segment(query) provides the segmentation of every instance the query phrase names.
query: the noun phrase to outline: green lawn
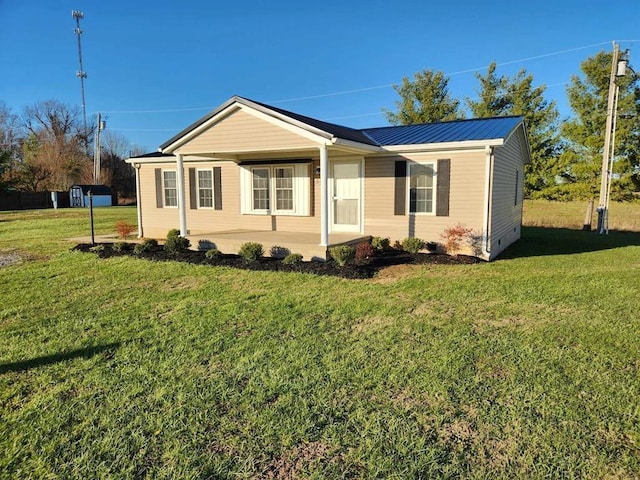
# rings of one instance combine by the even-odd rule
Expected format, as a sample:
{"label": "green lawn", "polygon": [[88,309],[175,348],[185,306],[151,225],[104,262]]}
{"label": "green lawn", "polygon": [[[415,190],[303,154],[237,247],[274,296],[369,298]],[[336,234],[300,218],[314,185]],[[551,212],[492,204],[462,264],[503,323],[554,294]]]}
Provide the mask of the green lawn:
{"label": "green lawn", "polygon": [[[93,255],[71,252],[64,238],[88,234],[87,210],[0,212],[0,252],[24,256],[24,263],[0,268],[0,478],[155,478],[216,479],[372,478],[406,479],[429,478],[636,478],[640,477],[640,233],[615,233],[605,236],[559,228],[524,227],[522,240],[497,261],[475,265],[395,267],[374,279],[364,281],[153,262],[125,257],[100,260]],[[97,233],[110,232],[116,220],[135,222],[135,208],[96,209]]]}

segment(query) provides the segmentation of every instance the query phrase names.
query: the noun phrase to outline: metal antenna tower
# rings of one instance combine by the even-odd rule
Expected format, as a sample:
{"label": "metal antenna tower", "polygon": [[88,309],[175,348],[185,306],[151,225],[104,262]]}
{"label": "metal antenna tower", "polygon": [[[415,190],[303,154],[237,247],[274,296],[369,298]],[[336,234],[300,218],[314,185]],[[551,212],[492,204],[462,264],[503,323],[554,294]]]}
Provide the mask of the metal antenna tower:
{"label": "metal antenna tower", "polygon": [[82,31],[80,27],[80,20],[84,18],[83,12],[75,10],[72,10],[72,16],[76,21],[77,28],[73,31],[77,34],[78,47],[79,65],[80,68],[76,75],[80,79],[82,100],[83,122],[85,138],[85,142],[88,142],[87,122],[86,109],[85,97],[84,80],[87,76],[83,69],[81,42]]}

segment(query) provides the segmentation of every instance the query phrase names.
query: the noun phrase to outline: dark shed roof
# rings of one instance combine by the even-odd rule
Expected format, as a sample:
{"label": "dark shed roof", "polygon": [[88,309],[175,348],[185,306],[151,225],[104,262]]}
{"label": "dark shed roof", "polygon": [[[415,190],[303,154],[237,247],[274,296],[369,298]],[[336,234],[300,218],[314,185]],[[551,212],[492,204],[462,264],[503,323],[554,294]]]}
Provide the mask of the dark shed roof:
{"label": "dark shed roof", "polygon": [[82,189],[83,195],[87,195],[90,190],[93,195],[111,195],[112,193],[110,187],[103,185],[98,185],[76,184],[71,187],[71,189],[78,187]]}

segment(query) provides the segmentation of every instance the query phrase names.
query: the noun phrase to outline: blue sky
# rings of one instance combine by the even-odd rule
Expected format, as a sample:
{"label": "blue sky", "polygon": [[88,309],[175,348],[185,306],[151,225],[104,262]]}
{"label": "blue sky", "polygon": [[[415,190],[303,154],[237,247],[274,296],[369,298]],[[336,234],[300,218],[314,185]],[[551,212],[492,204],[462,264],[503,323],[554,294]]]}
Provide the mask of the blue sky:
{"label": "blue sky", "polygon": [[0,66],[0,98],[16,113],[35,101],[53,98],[69,104],[81,104],[75,24],[70,11],[83,10],[85,17],[81,22],[87,111],[90,116],[99,111],[107,117],[107,128],[124,134],[131,142],[151,150],[235,94],[324,120],[359,128],[387,125],[381,108],[393,108],[397,96],[391,85],[423,68],[443,71],[450,76],[450,91],[455,98],[473,97],[478,85],[473,72],[485,72],[489,62],[497,61],[499,74],[514,75],[521,67],[534,74],[535,83],[548,85],[547,98],[557,101],[562,116],[570,116],[564,89],[583,60],[601,50],[610,50],[613,39],[630,49],[631,65],[640,67],[640,0],[539,0],[535,2],[491,1],[444,2],[389,0],[303,2],[299,1],[257,0],[171,2],[167,1],[0,0]]}

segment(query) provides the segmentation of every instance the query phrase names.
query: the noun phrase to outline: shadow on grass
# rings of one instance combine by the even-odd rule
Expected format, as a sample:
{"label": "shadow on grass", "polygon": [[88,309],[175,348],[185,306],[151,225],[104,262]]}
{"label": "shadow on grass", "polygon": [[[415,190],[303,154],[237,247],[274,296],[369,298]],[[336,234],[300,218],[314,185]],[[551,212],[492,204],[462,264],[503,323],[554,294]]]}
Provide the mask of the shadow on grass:
{"label": "shadow on grass", "polygon": [[630,246],[640,246],[640,233],[632,232],[610,231],[608,235],[585,231],[561,228],[535,227],[522,227],[522,238],[499,256],[499,260],[527,257],[554,255],[566,255],[598,251]]}
{"label": "shadow on grass", "polygon": [[117,349],[122,344],[118,342],[108,344],[95,346],[64,353],[53,354],[22,361],[4,364],[0,364],[0,374],[11,372],[17,372],[26,371],[31,369],[79,358],[83,358],[87,359],[99,354]]}

